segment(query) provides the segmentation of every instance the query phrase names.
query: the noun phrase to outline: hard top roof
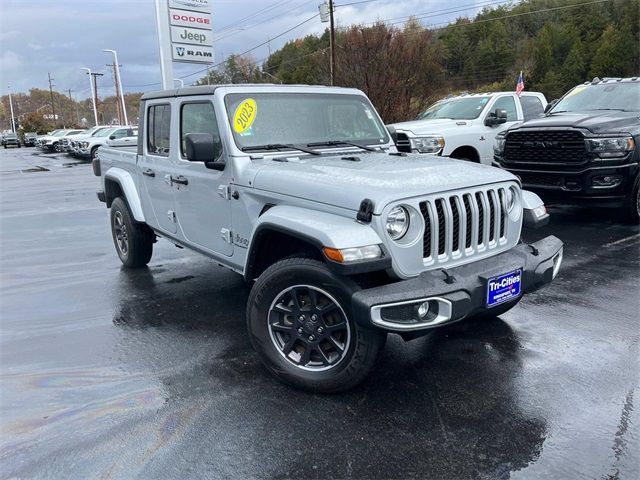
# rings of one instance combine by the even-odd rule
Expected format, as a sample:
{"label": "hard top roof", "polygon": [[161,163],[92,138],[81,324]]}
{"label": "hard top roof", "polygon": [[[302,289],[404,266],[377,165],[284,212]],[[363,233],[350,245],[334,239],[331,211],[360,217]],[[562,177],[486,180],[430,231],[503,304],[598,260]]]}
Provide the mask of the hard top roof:
{"label": "hard top roof", "polygon": [[141,98],[141,100],[176,97],[213,94],[217,89],[222,87],[245,88],[254,90],[262,88],[273,88],[275,87],[284,89],[291,88],[309,87],[316,88],[341,89],[341,87],[330,87],[322,85],[281,84],[265,83],[257,84],[224,84],[184,87],[173,89],[163,90],[146,93]]}

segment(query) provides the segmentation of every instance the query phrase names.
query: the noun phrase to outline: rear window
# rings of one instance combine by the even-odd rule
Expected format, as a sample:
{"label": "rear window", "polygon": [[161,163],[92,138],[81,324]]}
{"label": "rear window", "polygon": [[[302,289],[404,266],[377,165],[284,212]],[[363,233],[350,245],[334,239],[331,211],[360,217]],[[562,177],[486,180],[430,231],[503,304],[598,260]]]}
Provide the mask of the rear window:
{"label": "rear window", "polygon": [[153,105],[149,107],[147,117],[148,126],[147,129],[147,143],[148,153],[156,155],[168,156],[170,149],[170,123],[171,109],[169,104],[163,104],[159,105]]}
{"label": "rear window", "polygon": [[544,112],[544,107],[542,103],[538,97],[529,95],[522,95],[520,99],[523,111],[523,116],[525,121],[534,118],[541,116]]}

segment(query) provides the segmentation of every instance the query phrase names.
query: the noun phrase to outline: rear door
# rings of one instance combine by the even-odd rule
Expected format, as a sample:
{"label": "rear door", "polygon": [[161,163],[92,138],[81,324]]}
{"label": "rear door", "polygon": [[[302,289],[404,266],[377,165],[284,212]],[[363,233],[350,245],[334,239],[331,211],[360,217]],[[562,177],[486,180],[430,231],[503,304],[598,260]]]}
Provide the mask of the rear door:
{"label": "rear door", "polygon": [[226,153],[223,148],[217,118],[224,118],[216,114],[212,96],[184,98],[177,106],[179,125],[179,145],[173,155],[176,159],[177,172],[181,178],[181,182],[175,184],[174,192],[176,204],[176,211],[181,235],[186,242],[210,253],[227,256],[231,256],[233,252],[233,245],[231,237],[231,212],[228,187],[231,176],[231,165],[227,164],[223,171],[206,168],[203,162],[191,162],[186,159],[185,138],[188,133],[206,133],[213,136],[217,158],[211,158],[211,161],[222,161]]}
{"label": "rear door", "polygon": [[150,103],[145,105],[145,118],[143,134],[143,154],[139,156],[138,169],[141,200],[146,222],[153,227],[168,234],[175,235],[177,231],[177,222],[174,204],[174,190],[171,180],[171,173],[175,167],[171,152],[172,106],[167,98]]}

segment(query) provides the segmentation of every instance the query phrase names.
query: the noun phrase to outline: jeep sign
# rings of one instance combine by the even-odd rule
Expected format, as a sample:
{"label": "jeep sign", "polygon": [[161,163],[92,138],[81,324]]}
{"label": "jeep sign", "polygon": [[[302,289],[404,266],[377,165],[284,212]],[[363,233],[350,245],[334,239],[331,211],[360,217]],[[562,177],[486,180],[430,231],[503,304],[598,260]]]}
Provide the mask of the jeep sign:
{"label": "jeep sign", "polygon": [[196,29],[171,26],[171,39],[173,43],[180,43],[205,46],[212,46],[213,41],[211,31]]}

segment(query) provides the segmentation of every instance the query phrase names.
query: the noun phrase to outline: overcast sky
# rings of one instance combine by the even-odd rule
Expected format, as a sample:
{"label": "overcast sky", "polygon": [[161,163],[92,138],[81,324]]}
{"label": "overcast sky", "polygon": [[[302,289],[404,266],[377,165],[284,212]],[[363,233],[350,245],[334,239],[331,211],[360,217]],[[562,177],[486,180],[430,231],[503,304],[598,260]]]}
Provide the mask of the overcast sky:
{"label": "overcast sky", "polygon": [[[113,92],[113,81],[106,64],[111,62],[111,55],[101,51],[106,48],[118,50],[122,81],[126,91],[146,91],[160,89],[160,75],[156,34],[154,0],[0,0],[0,94],[6,94],[8,84],[14,92],[26,91],[31,87],[48,88],[47,73],[51,72],[56,90],[62,92],[70,88],[78,98],[90,97],[89,80],[79,68],[86,67],[107,74],[99,80],[100,97]],[[213,21],[215,60],[219,62],[231,54],[243,52],[277,35],[318,13],[319,0],[213,0]],[[495,0],[335,0],[337,25],[345,26],[355,23],[366,23],[381,19],[401,23],[408,16],[414,14],[429,14],[422,22],[431,25],[454,20],[457,16],[473,16],[483,5],[503,3]],[[269,43],[273,52],[287,41],[312,33],[320,33],[327,26],[316,18]],[[184,77],[185,85],[194,81],[202,75],[188,75],[202,69],[202,65],[174,63],[174,77]],[[260,61],[268,56],[268,45],[251,52]]]}

